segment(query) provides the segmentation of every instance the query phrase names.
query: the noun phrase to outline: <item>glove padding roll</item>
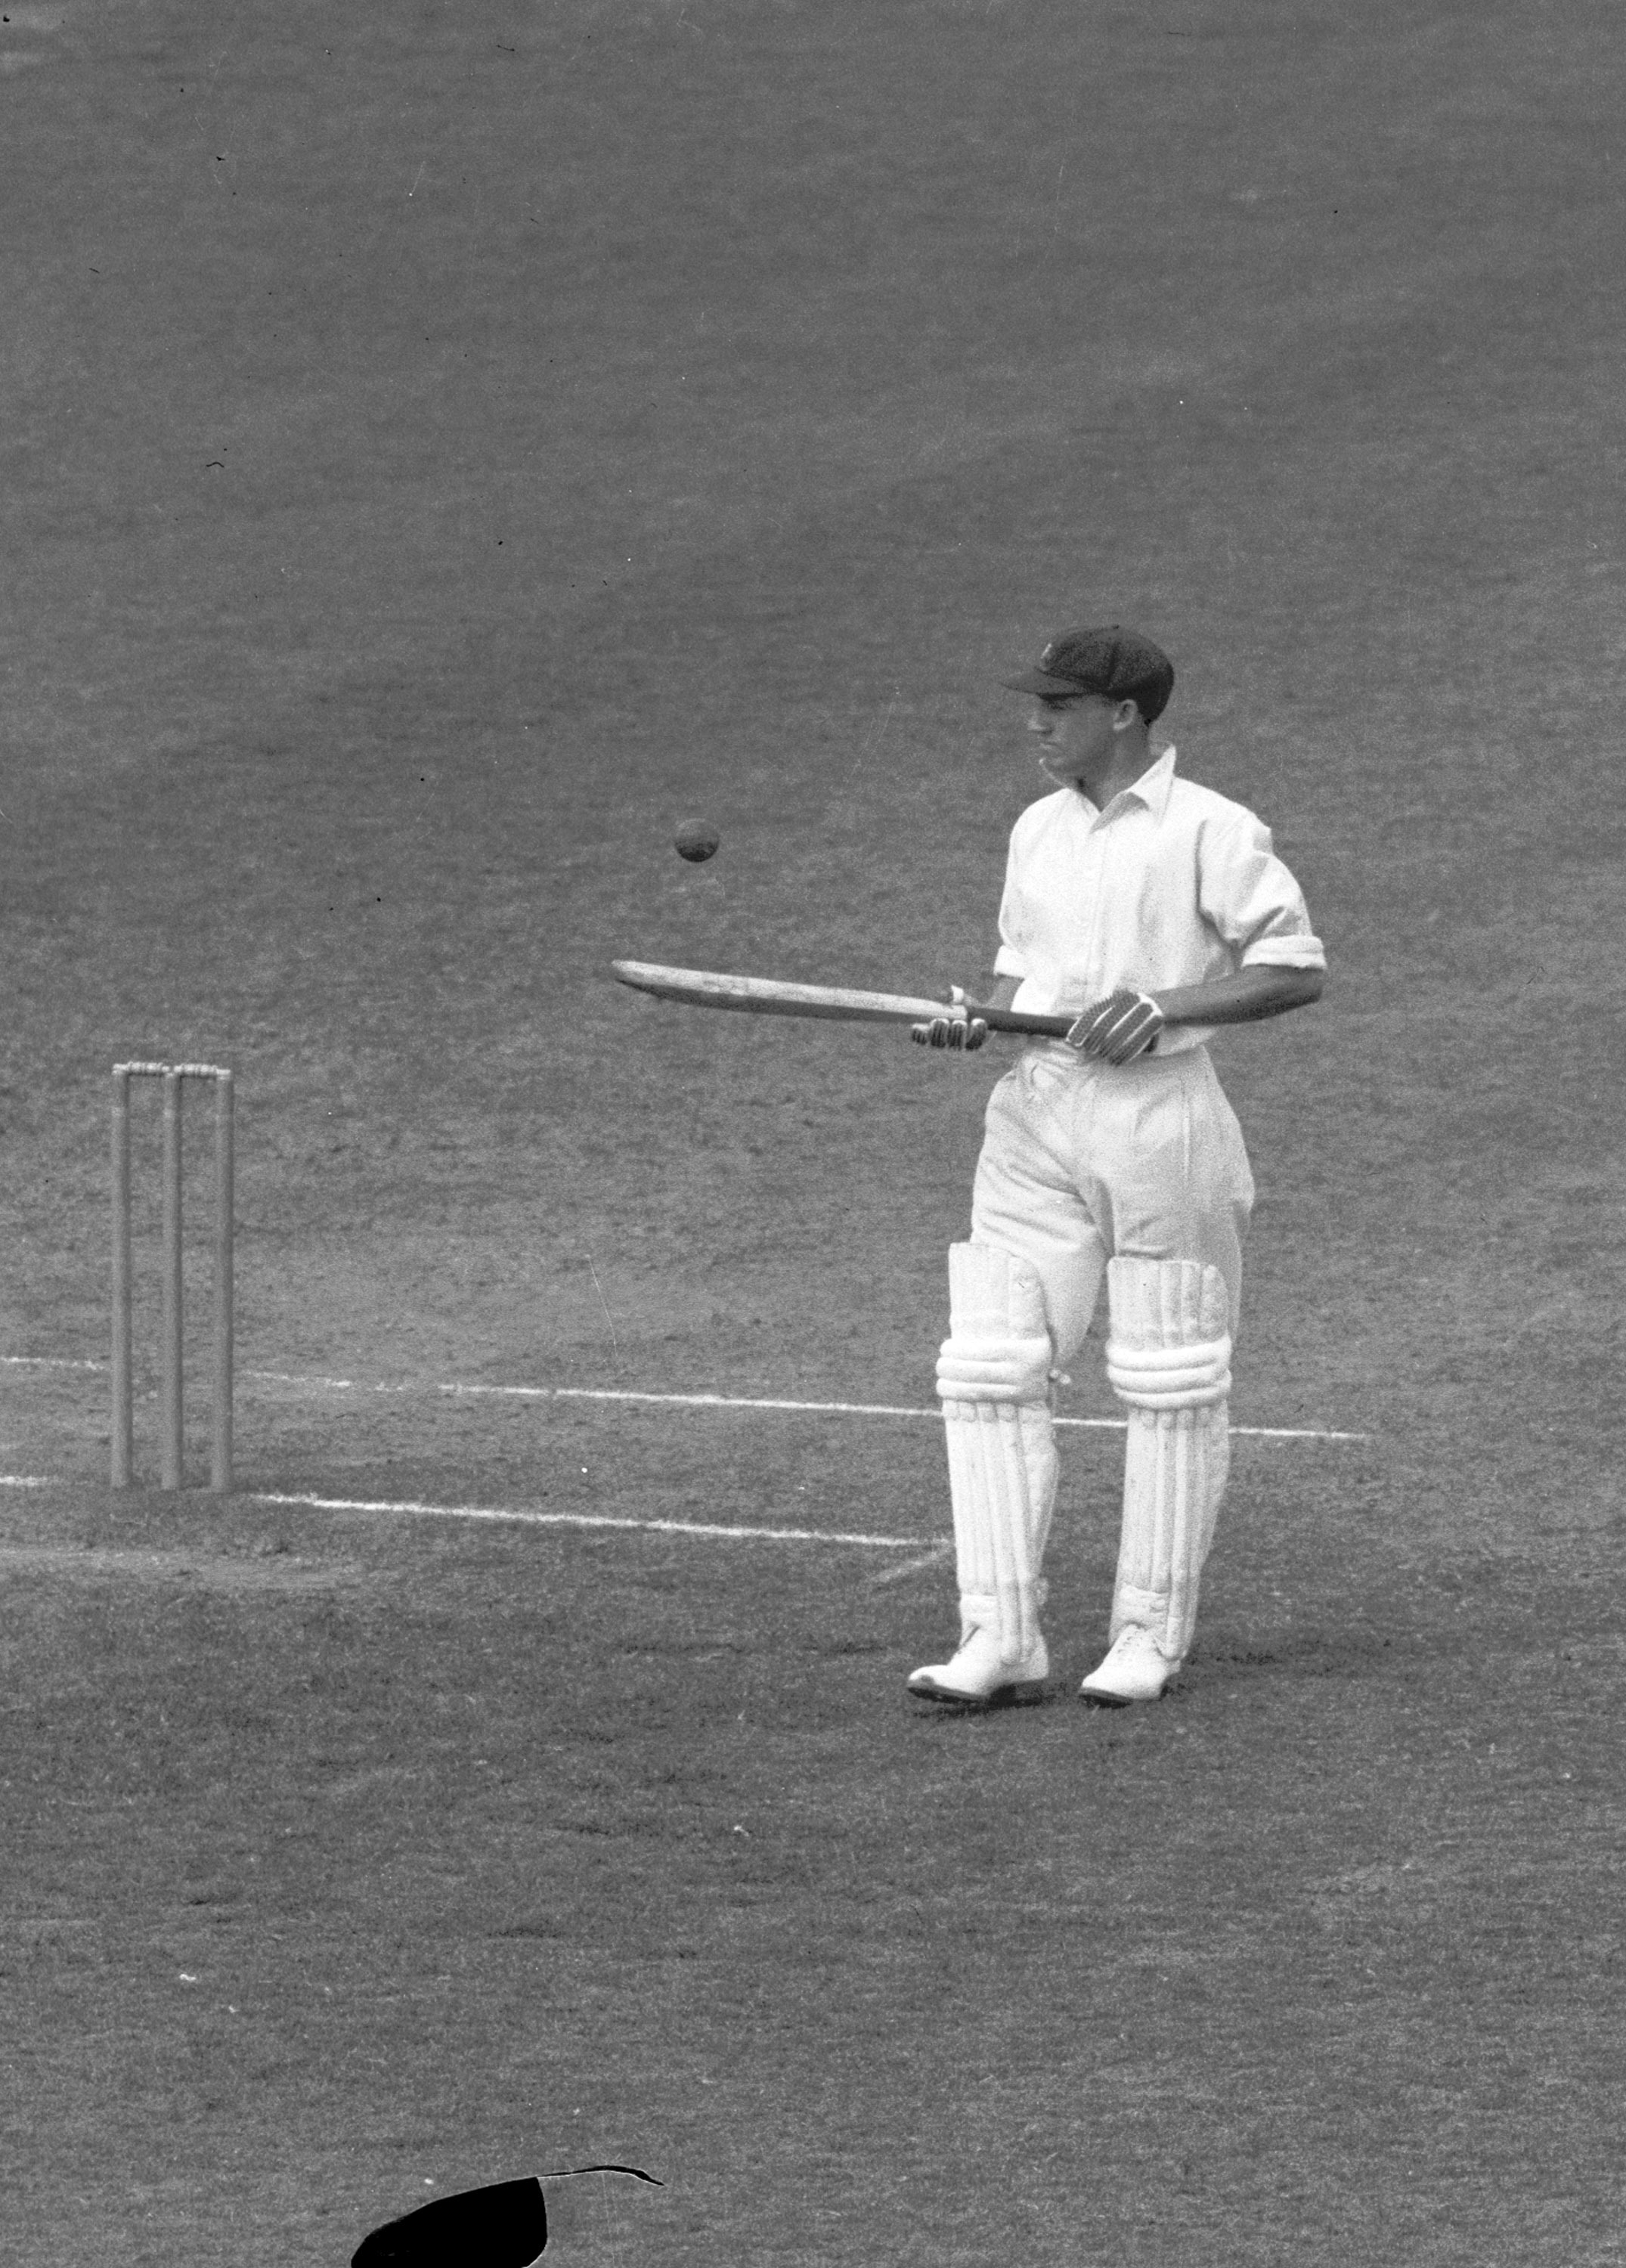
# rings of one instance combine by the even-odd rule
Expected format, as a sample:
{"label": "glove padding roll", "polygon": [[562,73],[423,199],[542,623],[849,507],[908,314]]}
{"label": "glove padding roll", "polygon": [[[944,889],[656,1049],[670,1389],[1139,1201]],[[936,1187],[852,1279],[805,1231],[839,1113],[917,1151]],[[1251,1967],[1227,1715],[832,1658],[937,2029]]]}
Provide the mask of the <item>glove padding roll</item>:
{"label": "glove padding roll", "polygon": [[1065,1043],[1082,1055],[1122,1065],[1153,1049],[1167,1019],[1151,996],[1125,988],[1083,1012],[1066,1035]]}
{"label": "glove padding roll", "polygon": [[951,986],[948,998],[954,1013],[911,1025],[911,1038],[916,1044],[968,1052],[980,1049],[989,1036],[987,1022],[973,1014],[963,987]]}

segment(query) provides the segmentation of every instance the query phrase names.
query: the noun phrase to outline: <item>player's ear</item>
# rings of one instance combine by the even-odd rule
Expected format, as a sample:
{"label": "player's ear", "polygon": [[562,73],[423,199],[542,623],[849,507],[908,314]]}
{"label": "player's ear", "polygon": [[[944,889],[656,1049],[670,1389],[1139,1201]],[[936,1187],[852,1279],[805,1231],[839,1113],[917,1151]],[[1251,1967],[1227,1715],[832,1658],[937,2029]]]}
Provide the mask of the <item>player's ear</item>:
{"label": "player's ear", "polygon": [[1142,719],[1138,703],[1131,698],[1126,698],[1115,704],[1112,721],[1114,730],[1120,732],[1129,729]]}

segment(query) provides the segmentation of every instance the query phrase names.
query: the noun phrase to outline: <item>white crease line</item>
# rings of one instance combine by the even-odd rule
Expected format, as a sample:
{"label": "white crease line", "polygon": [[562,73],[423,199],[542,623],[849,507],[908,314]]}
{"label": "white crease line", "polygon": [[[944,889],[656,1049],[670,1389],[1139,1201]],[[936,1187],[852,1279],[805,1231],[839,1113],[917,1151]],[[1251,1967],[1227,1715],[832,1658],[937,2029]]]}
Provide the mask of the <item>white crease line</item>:
{"label": "white crease line", "polygon": [[[886,1418],[943,1422],[940,1409],[725,1395],[712,1393],[669,1393],[638,1390],[447,1382],[369,1382],[342,1377],[247,1369],[239,1373],[243,1379],[326,1390],[398,1395],[432,1394],[454,1398],[494,1397],[535,1401],[581,1401]],[[1365,1432],[1321,1428],[1280,1428],[1232,1425],[1232,1437],[1284,1440],[1360,1442],[1372,1438]],[[109,1366],[100,1362],[12,1356],[0,1358],[1,1364],[105,1371]],[[1127,1420],[1058,1416],[1054,1422],[1059,1428],[1125,1431]]]}
{"label": "white crease line", "polygon": [[51,1358],[40,1358],[12,1355],[0,1358],[0,1364],[11,1366],[48,1367],[105,1372],[110,1366],[106,1361]]}
{"label": "white crease line", "polygon": [[[367,1384],[354,1380],[252,1371],[243,1375],[277,1383],[319,1386],[330,1389],[399,1395],[424,1391],[456,1398],[499,1397],[539,1401],[572,1400],[890,1418],[943,1422],[940,1409],[758,1397],[730,1396],[711,1393],[669,1393],[629,1389],[604,1389],[441,1382],[423,1386],[403,1383]],[[1368,1440],[1366,1433],[1324,1429],[1291,1429],[1232,1425],[1232,1435],[1279,1440],[1359,1441]],[[1127,1420],[1061,1416],[1054,1419],[1056,1426],[1079,1429],[1125,1431]]]}
{"label": "white crease line", "polygon": [[945,1537],[932,1549],[916,1557],[887,1569],[884,1572],[872,1579],[872,1587],[884,1586],[904,1579],[912,1573],[940,1567],[954,1552],[953,1539]]}
{"label": "white crease line", "polygon": [[[416,1501],[331,1498],[316,1495],[244,1491],[246,1500],[270,1505],[342,1512],[383,1513],[524,1524],[645,1531],[720,1538],[839,1544],[880,1549],[927,1549],[927,1558],[907,1564],[899,1572],[933,1562],[949,1550],[949,1543],[916,1535],[886,1535],[865,1533],[789,1529],[777,1528],[432,1504]],[[0,1475],[0,1488],[43,1488],[60,1484],[55,1476]]]}
{"label": "white crease line", "polygon": [[265,1504],[342,1512],[384,1513],[540,1525],[645,1531],[722,1538],[841,1544],[885,1549],[917,1549],[932,1542],[931,1538],[690,1522],[678,1521],[439,1505],[412,1501],[330,1498],[315,1495],[252,1491],[250,1500]]}

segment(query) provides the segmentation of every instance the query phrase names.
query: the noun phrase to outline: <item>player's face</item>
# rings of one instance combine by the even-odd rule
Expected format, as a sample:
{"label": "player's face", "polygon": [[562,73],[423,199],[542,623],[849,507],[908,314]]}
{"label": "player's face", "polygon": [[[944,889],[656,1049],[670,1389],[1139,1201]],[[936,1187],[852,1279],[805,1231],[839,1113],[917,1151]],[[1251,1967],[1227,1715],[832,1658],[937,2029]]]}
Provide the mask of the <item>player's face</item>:
{"label": "player's face", "polygon": [[1105,696],[1087,694],[1068,700],[1034,700],[1027,728],[1037,738],[1041,767],[1059,784],[1078,785],[1102,777],[1111,769],[1118,747],[1114,722],[1116,705]]}

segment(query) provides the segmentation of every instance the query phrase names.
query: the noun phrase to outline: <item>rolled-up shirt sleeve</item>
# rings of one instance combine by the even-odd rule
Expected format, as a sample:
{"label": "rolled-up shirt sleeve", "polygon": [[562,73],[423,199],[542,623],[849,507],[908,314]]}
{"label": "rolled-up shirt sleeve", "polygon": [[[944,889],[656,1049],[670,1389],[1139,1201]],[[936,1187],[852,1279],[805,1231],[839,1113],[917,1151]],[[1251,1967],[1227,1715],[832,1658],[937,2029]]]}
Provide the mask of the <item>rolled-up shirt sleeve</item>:
{"label": "rolled-up shirt sleeve", "polygon": [[1240,812],[1227,824],[1205,828],[1198,861],[1199,907],[1203,917],[1237,956],[1240,966],[1274,966],[1325,969],[1325,947],[1313,931],[1306,902],[1294,875],[1275,852],[1269,829],[1251,813]]}

